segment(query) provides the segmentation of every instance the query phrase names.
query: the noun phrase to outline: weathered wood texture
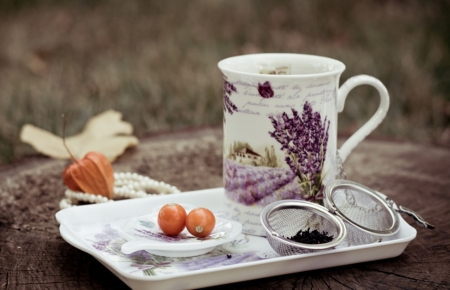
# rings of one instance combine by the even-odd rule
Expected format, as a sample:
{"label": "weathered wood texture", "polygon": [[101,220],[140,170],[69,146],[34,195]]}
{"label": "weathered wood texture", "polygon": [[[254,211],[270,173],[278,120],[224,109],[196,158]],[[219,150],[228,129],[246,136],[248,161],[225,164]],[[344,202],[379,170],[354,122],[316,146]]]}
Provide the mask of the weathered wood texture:
{"label": "weathered wood texture", "polygon": [[[423,217],[437,226],[434,231],[418,228],[417,238],[411,242],[402,255],[391,259],[262,279],[210,288],[219,289],[301,289],[305,288],[322,289],[359,289],[363,288],[390,289],[449,289],[450,283],[450,149],[416,144],[374,140],[366,140],[354,150],[344,165],[348,178],[384,193],[396,201],[418,211]],[[67,162],[37,156],[0,169],[0,289],[127,289],[125,285],[94,258],[68,244],[60,237],[57,223],[54,217],[64,190],[61,175]],[[138,148],[128,151],[113,165],[116,171],[133,171],[175,185],[184,191],[222,186],[222,131],[218,128],[152,136],[142,141]],[[415,226],[411,218],[405,218],[409,222]]]}

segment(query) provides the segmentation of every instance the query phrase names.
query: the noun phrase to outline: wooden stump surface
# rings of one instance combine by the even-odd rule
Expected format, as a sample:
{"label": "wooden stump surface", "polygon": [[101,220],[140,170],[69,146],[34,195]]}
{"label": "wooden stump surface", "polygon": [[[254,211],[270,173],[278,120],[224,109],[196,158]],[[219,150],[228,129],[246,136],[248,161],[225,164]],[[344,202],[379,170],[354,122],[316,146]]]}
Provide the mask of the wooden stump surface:
{"label": "wooden stump surface", "polygon": [[[217,286],[210,289],[359,289],[366,288],[389,289],[450,289],[450,149],[428,145],[369,139],[364,141],[351,153],[344,166],[348,179],[358,182],[387,195],[397,203],[417,211],[429,222],[437,226],[433,231],[418,227],[411,218],[405,217],[406,221],[418,229],[417,236],[399,257],[384,260],[292,274]],[[0,290],[7,289],[124,289],[128,287],[95,259],[65,242],[60,236],[55,216],[65,188],[61,176],[68,161],[55,160],[40,156],[34,156],[0,168]],[[142,140],[139,146],[128,151],[113,164],[115,171],[133,171],[176,186],[183,191],[222,187],[222,131],[219,127],[155,135]]]}

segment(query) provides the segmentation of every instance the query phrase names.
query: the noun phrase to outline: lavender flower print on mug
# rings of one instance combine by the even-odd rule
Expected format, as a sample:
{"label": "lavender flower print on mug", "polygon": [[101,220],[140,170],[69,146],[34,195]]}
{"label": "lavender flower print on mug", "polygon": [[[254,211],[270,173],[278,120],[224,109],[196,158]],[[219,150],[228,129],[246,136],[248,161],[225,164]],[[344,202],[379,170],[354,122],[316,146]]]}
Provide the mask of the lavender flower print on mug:
{"label": "lavender flower print on mug", "polygon": [[300,190],[297,194],[301,195],[302,199],[310,201],[319,201],[323,199],[323,191],[324,187],[322,182],[326,174],[322,171],[326,157],[330,120],[329,122],[326,117],[322,123],[320,113],[311,111],[313,110],[309,102],[305,102],[301,118],[295,109],[292,109],[292,118],[288,117],[287,113],[283,112],[282,114],[275,117],[269,116],[275,130],[269,133],[271,137],[277,140],[281,145],[281,150],[286,153],[285,161],[298,180],[300,186]]}
{"label": "lavender flower print on mug", "polygon": [[[300,199],[322,204],[324,188],[341,172],[339,158],[344,161],[353,148],[379,124],[386,114],[389,104],[388,94],[384,86],[377,79],[363,75],[351,78],[339,88],[339,78],[346,66],[339,61],[324,57],[294,54],[257,54],[232,57],[218,63],[224,77],[224,134],[223,174],[224,191],[227,198],[225,204],[225,212],[228,218],[238,221],[243,225],[243,232],[258,235],[266,235],[258,217],[263,207],[272,202],[283,199]],[[343,110],[346,97],[351,89],[362,84],[372,85],[379,91],[381,103],[378,110],[370,120],[344,143],[338,151],[337,144],[337,114]]]}
{"label": "lavender flower print on mug", "polygon": [[[231,101],[230,96],[231,96],[233,92],[237,92],[236,89],[236,87],[230,83],[225,79],[224,78],[223,98],[224,107],[223,105],[224,113],[227,112],[230,114],[232,114],[238,110],[235,104]],[[224,115],[224,123],[225,121],[225,113]]]}

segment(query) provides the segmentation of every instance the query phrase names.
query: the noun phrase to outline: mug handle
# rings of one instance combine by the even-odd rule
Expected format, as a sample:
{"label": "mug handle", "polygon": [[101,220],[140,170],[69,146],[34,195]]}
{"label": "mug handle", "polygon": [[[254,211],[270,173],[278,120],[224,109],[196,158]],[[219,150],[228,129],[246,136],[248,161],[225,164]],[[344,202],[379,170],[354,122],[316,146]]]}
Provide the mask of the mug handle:
{"label": "mug handle", "polygon": [[339,150],[341,160],[343,163],[352,150],[369,134],[379,125],[386,116],[389,106],[389,95],[385,86],[376,78],[366,75],[358,75],[349,79],[339,88],[337,96],[337,109],[338,113],[342,112],[345,104],[346,97],[351,90],[357,86],[362,85],[370,85],[374,87],[378,90],[380,97],[380,104],[375,114],[344,143]]}

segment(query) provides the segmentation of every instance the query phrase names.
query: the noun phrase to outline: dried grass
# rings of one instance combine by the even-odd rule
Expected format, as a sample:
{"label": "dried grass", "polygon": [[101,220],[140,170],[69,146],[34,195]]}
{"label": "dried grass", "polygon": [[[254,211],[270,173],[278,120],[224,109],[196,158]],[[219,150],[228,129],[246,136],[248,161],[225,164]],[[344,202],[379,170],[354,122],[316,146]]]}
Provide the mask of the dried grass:
{"label": "dried grass", "polygon": [[[9,162],[33,151],[18,140],[19,128],[27,122],[61,135],[61,114],[65,113],[70,119],[69,135],[79,131],[89,117],[110,108],[123,112],[125,119],[133,124],[138,135],[161,130],[174,130],[185,127],[222,124],[222,79],[216,65],[219,60],[233,55],[257,52],[287,52],[323,55],[339,59],[348,66],[341,80],[357,74],[369,74],[378,78],[387,86],[391,96],[391,108],[386,120],[374,134],[412,140],[450,144],[450,99],[445,91],[439,90],[439,80],[433,73],[437,65],[448,59],[448,49],[439,34],[431,33],[434,19],[442,19],[445,13],[436,2],[426,4],[420,1],[268,1],[215,0],[171,1],[118,0],[59,4],[43,0],[33,4],[26,3],[19,9],[7,9],[0,14],[0,162]],[[377,102],[374,89],[361,87],[353,91],[340,118],[339,128],[342,133],[351,133],[374,112]]]}

